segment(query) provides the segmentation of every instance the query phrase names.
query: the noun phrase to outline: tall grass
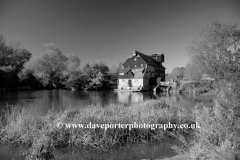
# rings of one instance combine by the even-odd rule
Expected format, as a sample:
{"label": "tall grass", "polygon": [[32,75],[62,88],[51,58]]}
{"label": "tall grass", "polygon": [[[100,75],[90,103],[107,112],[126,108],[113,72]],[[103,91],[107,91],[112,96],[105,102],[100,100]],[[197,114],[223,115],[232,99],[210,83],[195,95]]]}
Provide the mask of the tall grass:
{"label": "tall grass", "polygon": [[201,128],[197,130],[194,130],[194,140],[189,144],[191,145],[186,144],[184,148],[186,152],[190,153],[191,157],[198,160],[202,159],[207,160],[240,160],[240,103],[239,99],[236,99],[236,95],[237,94],[225,89],[220,92],[217,96],[214,107],[206,107],[197,105],[195,108],[195,120],[200,124]]}
{"label": "tall grass", "polygon": [[97,148],[106,151],[115,147],[129,143],[135,143],[141,141],[160,141],[173,135],[169,133],[184,134],[190,133],[188,129],[184,130],[168,130],[158,129],[154,130],[148,129],[135,129],[129,130],[128,128],[122,129],[117,128],[105,130],[100,128],[91,129],[87,128],[81,129],[75,129],[57,128],[56,125],[58,122],[88,124],[89,122],[99,124],[116,124],[120,123],[125,124],[136,123],[140,124],[145,123],[154,124],[171,122],[172,123],[193,123],[192,118],[183,108],[179,108],[174,106],[170,106],[163,101],[159,100],[149,100],[142,103],[135,103],[129,106],[127,106],[120,104],[111,104],[105,107],[90,106],[86,108],[81,108],[73,110],[67,110],[57,113],[49,112],[44,116],[33,110],[20,109],[19,107],[14,107],[6,111],[1,121],[2,125],[0,133],[1,142],[9,142],[13,144],[21,144],[29,147],[25,153],[26,159],[53,159],[56,149],[71,146],[76,146],[85,149],[90,148],[95,149]]}

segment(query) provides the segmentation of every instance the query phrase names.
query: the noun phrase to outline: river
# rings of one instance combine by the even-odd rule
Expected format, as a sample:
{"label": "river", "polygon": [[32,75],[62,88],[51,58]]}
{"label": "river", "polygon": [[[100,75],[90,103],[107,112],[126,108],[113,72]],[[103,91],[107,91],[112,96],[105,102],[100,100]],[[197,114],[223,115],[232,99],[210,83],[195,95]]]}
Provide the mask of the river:
{"label": "river", "polygon": [[82,91],[60,90],[42,90],[38,91],[27,91],[5,92],[0,92],[0,108],[3,109],[7,106],[16,105],[20,107],[30,108],[36,107],[41,113],[45,113],[49,111],[49,110],[53,111],[57,111],[82,107],[86,107],[90,105],[96,105],[100,107],[103,107],[111,103],[115,103],[130,104],[136,102],[141,102],[148,99],[162,99],[180,107],[183,107],[189,110],[198,102],[206,102],[203,100],[199,100],[187,98],[186,96],[178,94],[169,94],[165,92],[156,93],[152,92],[125,92],[103,91]]}

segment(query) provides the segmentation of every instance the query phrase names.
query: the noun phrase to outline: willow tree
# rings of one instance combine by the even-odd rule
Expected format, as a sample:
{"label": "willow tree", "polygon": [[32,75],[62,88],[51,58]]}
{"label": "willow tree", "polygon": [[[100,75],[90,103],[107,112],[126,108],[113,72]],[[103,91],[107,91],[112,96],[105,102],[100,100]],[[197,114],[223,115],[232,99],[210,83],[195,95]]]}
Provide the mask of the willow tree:
{"label": "willow tree", "polygon": [[25,75],[29,73],[33,75],[35,78],[41,82],[43,86],[46,86],[55,87],[58,85],[61,78],[64,77],[64,73],[67,69],[67,68],[66,64],[68,59],[62,52],[62,51],[53,44],[46,44],[43,49],[41,53],[32,57],[25,65],[22,73]]}

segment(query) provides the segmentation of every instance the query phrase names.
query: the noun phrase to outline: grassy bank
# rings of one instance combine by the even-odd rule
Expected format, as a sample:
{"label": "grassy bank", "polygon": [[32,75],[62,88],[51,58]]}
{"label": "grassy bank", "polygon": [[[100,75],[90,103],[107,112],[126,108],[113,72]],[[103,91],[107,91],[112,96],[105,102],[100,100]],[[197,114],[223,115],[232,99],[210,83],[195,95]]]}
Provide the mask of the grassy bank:
{"label": "grassy bank", "polygon": [[206,107],[201,104],[197,105],[194,110],[195,120],[200,124],[201,128],[193,131],[194,138],[191,143],[187,144],[179,153],[189,154],[192,159],[221,160],[236,160],[240,159],[240,118],[239,99],[236,99],[237,93],[232,92],[225,88],[220,91],[217,96],[215,100],[214,106],[210,107]]}
{"label": "grassy bank", "polygon": [[66,123],[73,123],[88,124],[89,122],[99,124],[116,124],[120,123],[125,124],[135,123],[140,124],[146,123],[151,124],[162,124],[170,122],[173,123],[193,123],[192,118],[184,109],[169,105],[162,101],[154,100],[149,100],[142,103],[136,103],[129,106],[118,104],[119,105],[112,104],[103,108],[95,106],[90,106],[86,108],[81,108],[74,110],[68,110],[58,113],[54,113],[50,112],[45,115],[41,115],[36,111],[32,110],[20,109],[20,107],[12,107],[2,115],[0,137],[2,142],[9,142],[13,144],[18,144],[27,146],[27,151],[24,153],[27,159],[49,159],[53,158],[56,149],[72,146],[76,146],[82,149],[100,149],[106,151],[119,146],[129,143],[136,143],[142,141],[160,141],[166,138],[175,137],[172,135],[184,135],[189,133],[188,129],[171,130],[155,129],[157,130],[145,129],[133,129],[129,130],[128,128],[122,129],[110,129],[106,130],[99,128],[91,129],[87,128],[81,129],[68,129],[64,127],[60,129],[55,125],[59,122]]}

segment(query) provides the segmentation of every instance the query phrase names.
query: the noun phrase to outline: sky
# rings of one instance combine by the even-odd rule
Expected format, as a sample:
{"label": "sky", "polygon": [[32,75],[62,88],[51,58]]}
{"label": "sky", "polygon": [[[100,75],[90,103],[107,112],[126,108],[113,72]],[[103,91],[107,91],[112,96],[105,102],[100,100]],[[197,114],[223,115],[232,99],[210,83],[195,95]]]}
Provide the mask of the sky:
{"label": "sky", "polygon": [[113,65],[118,66],[120,62],[125,62],[134,50],[136,50],[148,55],[156,53],[165,54],[165,61],[163,64],[166,68],[166,73],[170,73],[174,67],[185,67],[188,61],[187,52],[186,48],[204,26],[208,25],[217,20],[224,22],[240,22],[240,0],[0,0],[0,33],[6,38],[7,42],[12,41],[19,42],[21,47],[26,49],[34,54],[38,53],[44,44],[55,43],[64,54],[72,53],[77,55],[81,61],[81,65],[98,60],[103,62],[110,67]]}

